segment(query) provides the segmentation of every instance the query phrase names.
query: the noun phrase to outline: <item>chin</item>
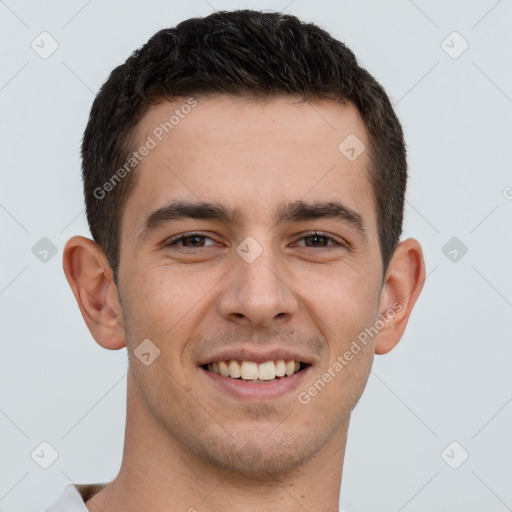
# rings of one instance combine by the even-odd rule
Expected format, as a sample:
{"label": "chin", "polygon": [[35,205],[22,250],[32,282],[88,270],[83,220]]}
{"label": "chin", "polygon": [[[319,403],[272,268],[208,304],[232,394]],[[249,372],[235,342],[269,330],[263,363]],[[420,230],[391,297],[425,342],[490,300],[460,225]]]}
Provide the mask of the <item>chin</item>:
{"label": "chin", "polygon": [[[205,436],[202,440],[202,446],[196,445],[196,449],[202,450],[199,455],[213,465],[241,476],[245,475],[253,478],[259,475],[268,479],[269,474],[277,475],[287,473],[299,467],[316,454],[321,448],[323,444],[318,438],[307,440],[305,434],[297,432],[292,436],[289,431],[285,432],[285,436],[267,435],[254,436],[249,434],[251,429],[247,429],[243,435],[238,435],[236,439],[232,438],[216,439],[209,439]],[[308,435],[313,436],[310,430]]]}

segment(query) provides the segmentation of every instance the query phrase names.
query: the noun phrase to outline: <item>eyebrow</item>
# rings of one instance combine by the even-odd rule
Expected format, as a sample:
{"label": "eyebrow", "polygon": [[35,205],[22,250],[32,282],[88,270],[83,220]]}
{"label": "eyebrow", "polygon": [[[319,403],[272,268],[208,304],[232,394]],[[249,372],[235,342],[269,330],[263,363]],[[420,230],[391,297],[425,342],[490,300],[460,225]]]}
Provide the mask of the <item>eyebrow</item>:
{"label": "eyebrow", "polygon": [[[149,214],[145,220],[141,235],[144,239],[149,233],[169,222],[184,219],[194,219],[218,221],[230,225],[240,225],[241,214],[237,208],[230,209],[219,203],[207,202],[175,201],[156,210]],[[307,203],[299,200],[291,203],[277,205],[273,215],[273,220],[276,224],[286,222],[301,222],[323,218],[336,220],[349,224],[362,234],[366,233],[366,227],[362,217],[359,213],[339,202],[335,201]]]}

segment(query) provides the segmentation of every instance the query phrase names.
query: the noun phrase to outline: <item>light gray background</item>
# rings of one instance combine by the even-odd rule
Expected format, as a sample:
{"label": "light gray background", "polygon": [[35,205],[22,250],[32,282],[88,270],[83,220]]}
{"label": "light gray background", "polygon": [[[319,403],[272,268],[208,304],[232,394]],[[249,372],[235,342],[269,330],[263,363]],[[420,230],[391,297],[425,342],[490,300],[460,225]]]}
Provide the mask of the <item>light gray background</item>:
{"label": "light gray background", "polygon": [[[215,9],[249,8],[282,10],[317,23],[345,42],[390,94],[406,133],[411,173],[404,236],[415,236],[424,246],[428,278],[403,340],[388,356],[378,356],[364,395],[352,417],[340,502],[351,512],[497,512],[512,510],[512,398],[510,321],[512,317],[512,176],[509,153],[512,140],[512,4],[511,0],[451,1],[401,0],[385,1],[246,1],[196,0],[187,2],[74,0],[45,2],[0,0],[1,67],[0,71],[1,149],[0,225],[2,236],[0,278],[1,351],[0,364],[0,512],[39,510],[56,500],[66,484],[108,481],[115,476],[121,461],[124,430],[126,351],[110,352],[98,347],[87,330],[61,269],[62,247],[73,234],[89,235],[84,215],[80,173],[79,146],[93,97],[112,69],[160,28],[171,26],[188,17],[208,15]],[[58,451],[58,459],[47,469],[42,469],[30,455],[45,440]],[[49,32],[60,47],[44,60],[30,46],[43,30]],[[33,254],[32,246],[46,236],[57,246],[57,254],[44,263]],[[453,263],[441,250],[454,235],[468,247],[468,253]],[[456,30],[470,46],[456,59],[464,41],[449,35]],[[461,461],[464,449],[470,456],[457,470],[449,467]],[[458,444],[442,458],[442,451],[455,440]]]}

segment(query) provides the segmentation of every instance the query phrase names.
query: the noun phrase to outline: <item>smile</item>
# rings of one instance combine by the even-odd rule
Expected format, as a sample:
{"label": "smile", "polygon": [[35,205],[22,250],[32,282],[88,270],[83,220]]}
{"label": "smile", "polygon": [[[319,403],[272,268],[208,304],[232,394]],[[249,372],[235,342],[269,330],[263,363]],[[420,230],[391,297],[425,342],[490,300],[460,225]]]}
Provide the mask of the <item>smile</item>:
{"label": "smile", "polygon": [[252,361],[222,360],[203,365],[203,368],[208,371],[222,376],[237,380],[256,383],[273,381],[291,376],[305,369],[307,365],[298,361],[290,360],[272,360],[259,363]]}
{"label": "smile", "polygon": [[305,385],[304,383],[313,368],[311,364],[289,359],[278,359],[259,362],[248,360],[229,359],[204,364],[199,367],[202,374],[215,392],[219,392],[224,396],[230,396],[235,399],[257,403],[272,401],[298,393]]}

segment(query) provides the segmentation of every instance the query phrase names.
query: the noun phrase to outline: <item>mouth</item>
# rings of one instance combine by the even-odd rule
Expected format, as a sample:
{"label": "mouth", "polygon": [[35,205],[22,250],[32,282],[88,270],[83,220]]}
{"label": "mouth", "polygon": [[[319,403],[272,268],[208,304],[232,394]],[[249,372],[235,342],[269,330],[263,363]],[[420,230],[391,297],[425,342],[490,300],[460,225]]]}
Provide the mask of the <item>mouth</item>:
{"label": "mouth", "polygon": [[264,350],[256,346],[247,345],[240,347],[230,347],[220,351],[215,354],[205,355],[198,362],[198,368],[203,378],[205,386],[218,397],[228,397],[233,400],[254,403],[269,402],[292,399],[293,395],[305,386],[313,371],[316,363],[315,358],[286,347],[268,347]]}
{"label": "mouth", "polygon": [[285,380],[305,370],[311,365],[300,361],[279,359],[281,360],[271,360],[259,363],[254,361],[226,360],[217,361],[205,364],[201,366],[204,370],[233,380],[257,384],[276,382],[281,380]]}

